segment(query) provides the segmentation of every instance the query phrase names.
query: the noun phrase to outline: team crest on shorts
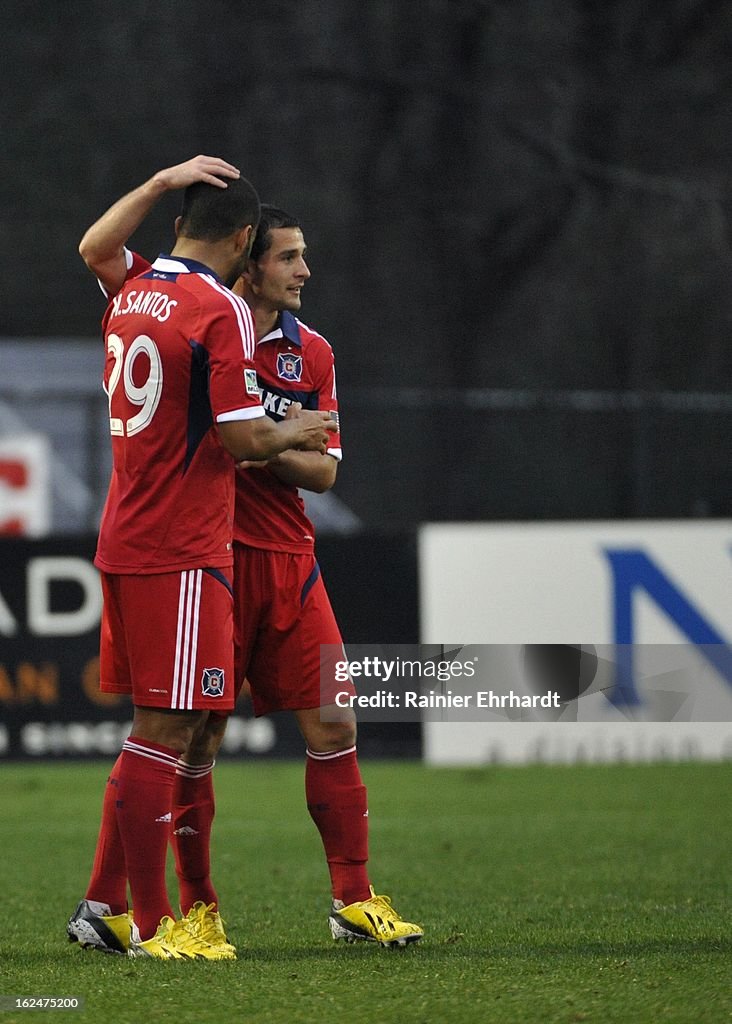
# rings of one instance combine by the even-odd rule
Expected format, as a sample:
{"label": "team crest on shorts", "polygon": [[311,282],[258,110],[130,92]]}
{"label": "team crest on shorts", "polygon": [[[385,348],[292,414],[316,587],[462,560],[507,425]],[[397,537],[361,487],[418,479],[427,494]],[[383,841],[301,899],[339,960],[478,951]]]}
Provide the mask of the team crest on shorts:
{"label": "team crest on shorts", "polygon": [[279,353],[277,357],[277,371],[280,378],[290,381],[298,382],[301,381],[302,369],[302,356],[289,353]]}
{"label": "team crest on shorts", "polygon": [[225,675],[224,670],[217,668],[204,668],[201,681],[202,691],[202,695],[210,697],[221,697],[224,693],[224,685]]}

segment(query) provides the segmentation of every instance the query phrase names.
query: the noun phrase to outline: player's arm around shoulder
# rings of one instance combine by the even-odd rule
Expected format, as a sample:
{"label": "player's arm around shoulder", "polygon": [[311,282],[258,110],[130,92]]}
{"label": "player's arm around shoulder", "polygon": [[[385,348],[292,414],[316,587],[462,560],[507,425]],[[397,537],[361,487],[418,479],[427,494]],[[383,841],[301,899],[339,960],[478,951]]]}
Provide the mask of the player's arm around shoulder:
{"label": "player's arm around shoulder", "polygon": [[333,351],[327,340],[312,329],[301,326],[308,336],[304,353],[305,359],[312,373],[312,381],[318,396],[318,408],[329,414],[336,426],[329,439],[327,450],[324,454],[289,450],[282,453],[267,464],[270,471],[286,484],[316,493],[324,493],[334,486],[341,455]]}
{"label": "player's arm around shoulder", "polygon": [[262,406],[253,358],[256,344],[254,325],[246,303],[219,283],[203,279],[200,287],[206,299],[199,307],[199,337],[204,339],[209,358],[209,393],[212,411],[221,442],[237,462],[268,460],[289,449],[320,453],[325,453],[330,435],[336,431],[336,424],[327,411],[303,410],[299,403],[293,403],[284,421],[276,422],[266,415]]}
{"label": "player's arm around shoulder", "polygon": [[338,465],[338,459],[327,453],[289,451],[284,452],[268,463],[268,468],[283,482],[316,493],[324,493],[332,488],[336,481]]}
{"label": "player's arm around shoulder", "polygon": [[330,432],[335,428],[327,415],[316,410],[303,410],[292,420],[276,423],[267,416],[238,418],[227,421],[217,418],[216,424],[221,442],[238,463],[245,461],[268,461],[290,449],[295,449],[324,458]]}

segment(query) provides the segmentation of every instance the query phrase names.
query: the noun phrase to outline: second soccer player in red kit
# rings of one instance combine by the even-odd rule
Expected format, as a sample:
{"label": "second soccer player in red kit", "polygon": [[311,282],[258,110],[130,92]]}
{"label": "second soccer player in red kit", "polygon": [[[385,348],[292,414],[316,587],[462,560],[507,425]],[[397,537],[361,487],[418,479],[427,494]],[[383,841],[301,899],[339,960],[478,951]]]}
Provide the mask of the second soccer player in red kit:
{"label": "second soccer player in red kit", "polygon": [[[342,453],[339,433],[331,434],[325,459],[317,453],[287,451],[265,463],[253,464],[238,472],[234,537],[235,567],[235,671],[237,687],[247,678],[256,715],[289,709],[294,714],[306,744],[305,790],[308,810],[320,834],[330,874],[332,901],[328,922],[334,939],[404,945],[421,939],[422,927],[400,918],[387,897],[375,895],[368,874],[368,802],[358,763],[354,711],[335,707],[335,693],[345,685],[335,683],[334,667],[320,651],[343,651],[341,636],[316,559],[314,531],[297,488],[323,492],[333,486]],[[243,295],[254,316],[257,344],[255,359],[264,408],[275,421],[282,419],[293,402],[338,414],[333,350],[325,338],[298,319],[302,288],[310,276],[303,232],[298,220],[279,208],[265,205],[246,271],[233,289]],[[201,741],[214,736],[219,715],[210,716]]]}
{"label": "second soccer player in red kit", "polygon": [[[333,424],[327,412],[295,410],[278,425],[263,413],[254,365],[254,329],[248,307],[228,289],[246,264],[259,217],[257,192],[243,179],[233,179],[225,191],[202,181],[187,189],[174,249],[116,294],[103,318],[106,353],[104,381],[108,399],[114,465],[94,563],[101,569],[104,604],[100,653],[101,689],[131,694],[135,708],[132,731],[108,780],[95,861],[86,895],[68,924],[69,936],[84,945],[160,958],[229,958],[234,950],[209,944],[173,914],[166,891],[165,865],[177,768],[210,711],[233,708],[232,607],[232,530],[235,460],[268,458],[293,447],[324,453]],[[127,913],[127,880],[133,901],[134,925]]]}

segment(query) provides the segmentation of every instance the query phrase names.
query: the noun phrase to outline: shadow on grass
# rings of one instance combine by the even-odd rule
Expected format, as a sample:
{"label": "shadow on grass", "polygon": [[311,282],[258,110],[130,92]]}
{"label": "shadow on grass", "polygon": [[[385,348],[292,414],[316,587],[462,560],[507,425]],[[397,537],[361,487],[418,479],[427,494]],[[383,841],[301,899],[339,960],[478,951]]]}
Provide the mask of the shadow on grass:
{"label": "shadow on grass", "polygon": [[[464,955],[477,955],[504,958],[543,958],[549,955],[556,958],[566,957],[570,958],[585,957],[591,958],[632,959],[662,954],[678,956],[699,955],[729,955],[732,951],[732,938],[719,936],[695,939],[679,938],[618,941],[582,941],[559,943],[521,943],[489,945],[480,948],[464,946],[451,947]],[[450,956],[448,950],[444,949],[445,955]]]}
{"label": "shadow on grass", "polygon": [[[554,961],[582,958],[627,961],[662,955],[675,957],[692,956],[730,956],[732,952],[732,938],[719,937],[635,940],[623,942],[581,941],[562,943],[508,943],[478,945],[462,941],[427,941],[404,947],[383,948],[372,944],[325,946],[318,945],[277,947],[239,944],[237,963],[290,964],[294,962],[320,962],[341,965],[361,962],[370,957],[383,958],[387,961],[418,958],[430,962],[454,962],[458,960],[543,960],[550,955]],[[4,957],[7,971],[59,967],[65,963],[85,970],[119,973],[125,969],[135,971],[140,963],[121,956],[103,955],[97,952],[66,949],[59,945],[58,949],[16,949]],[[220,961],[215,966],[234,967],[233,962]]]}
{"label": "shadow on grass", "polygon": [[281,949],[239,946],[238,960],[282,962],[303,961],[331,961],[341,963],[376,955],[387,957],[420,957],[434,961],[452,961],[458,959],[485,958],[544,958],[549,955],[555,958],[574,958],[580,957],[625,960],[661,955],[678,956],[701,955],[730,955],[732,951],[732,939],[720,936],[695,939],[653,939],[622,942],[580,941],[570,943],[474,945],[468,942],[436,941],[416,943],[404,948],[376,948],[373,944],[331,948],[323,947],[309,947]]}

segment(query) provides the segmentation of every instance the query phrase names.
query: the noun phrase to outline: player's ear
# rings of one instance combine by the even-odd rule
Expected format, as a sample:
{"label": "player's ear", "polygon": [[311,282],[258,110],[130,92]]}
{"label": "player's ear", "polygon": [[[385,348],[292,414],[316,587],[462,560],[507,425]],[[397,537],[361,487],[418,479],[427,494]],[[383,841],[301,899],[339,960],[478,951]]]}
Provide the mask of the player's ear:
{"label": "player's ear", "polygon": [[174,224],[175,237],[178,238],[180,233],[180,229],[182,222],[182,216],[180,215],[176,217]]}
{"label": "player's ear", "polygon": [[250,224],[245,226],[236,233],[235,242],[236,250],[239,252],[248,254],[253,240],[253,234],[254,230],[253,226]]}

